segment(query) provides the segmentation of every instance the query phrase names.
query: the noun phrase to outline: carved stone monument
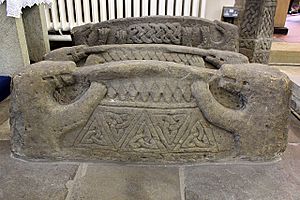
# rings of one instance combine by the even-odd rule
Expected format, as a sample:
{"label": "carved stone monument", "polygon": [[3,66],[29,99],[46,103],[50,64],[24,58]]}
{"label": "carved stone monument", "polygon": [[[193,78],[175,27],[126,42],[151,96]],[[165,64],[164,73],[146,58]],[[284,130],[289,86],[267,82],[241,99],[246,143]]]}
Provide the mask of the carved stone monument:
{"label": "carved stone monument", "polygon": [[[290,82],[286,75],[276,69],[258,64],[249,64],[247,57],[235,52],[237,29],[232,29],[233,34],[226,36],[232,42],[224,46],[216,46],[216,50],[202,49],[217,45],[210,38],[204,46],[202,40],[190,43],[192,47],[183,42],[187,38],[179,36],[179,43],[175,45],[171,42],[172,34],[167,36],[165,30],[171,27],[165,23],[177,23],[181,33],[191,18],[167,18],[172,20],[165,22],[165,18],[156,17],[154,21],[149,18],[132,19],[134,27],[148,27],[149,23],[160,23],[158,28],[152,24],[154,32],[149,33],[137,34],[140,39],[145,37],[150,40],[132,40],[133,36],[129,32],[127,20],[116,20],[80,27],[74,30],[75,43],[83,45],[55,50],[45,56],[46,61],[32,65],[14,77],[12,94],[11,123],[13,131],[12,142],[12,149],[15,156],[26,159],[69,160],[99,160],[156,163],[178,163],[229,160],[271,160],[276,158],[285,150],[287,142],[287,122],[289,113],[290,89]],[[115,31],[124,32],[121,44],[115,44],[117,35]],[[192,28],[201,30],[202,25],[218,23],[205,21]],[[209,29],[212,36],[220,29]],[[232,51],[219,50],[225,48]],[[194,35],[197,31],[188,34]],[[161,41],[157,39],[157,33]],[[106,36],[101,35],[104,31]]]}

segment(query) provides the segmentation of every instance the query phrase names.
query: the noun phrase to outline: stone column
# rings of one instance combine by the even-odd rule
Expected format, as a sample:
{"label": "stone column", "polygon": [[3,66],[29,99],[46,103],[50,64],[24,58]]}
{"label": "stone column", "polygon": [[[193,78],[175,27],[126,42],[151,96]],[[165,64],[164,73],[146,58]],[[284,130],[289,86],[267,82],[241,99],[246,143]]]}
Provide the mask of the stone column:
{"label": "stone column", "polygon": [[23,15],[22,15],[24,26],[26,38],[28,49],[29,57],[31,61],[37,62],[42,60],[44,55],[50,51],[50,47],[49,42],[47,25],[46,24],[46,20],[44,8],[44,5],[36,5],[30,8],[28,7],[24,9],[23,10]]}
{"label": "stone column", "polygon": [[245,55],[249,58],[250,62],[262,63],[267,64],[269,60],[269,56],[272,42],[272,37],[274,29],[274,17],[276,9],[276,4],[277,0],[236,0],[236,5],[242,7],[241,14],[241,20],[239,24],[240,28],[240,52]]}
{"label": "stone column", "polygon": [[11,17],[6,17],[6,4],[4,3],[0,5],[0,74],[2,74],[2,71],[9,69],[13,72],[15,68],[16,69],[24,66],[30,64],[29,59],[26,41],[24,31],[23,22],[21,18],[19,19]]}

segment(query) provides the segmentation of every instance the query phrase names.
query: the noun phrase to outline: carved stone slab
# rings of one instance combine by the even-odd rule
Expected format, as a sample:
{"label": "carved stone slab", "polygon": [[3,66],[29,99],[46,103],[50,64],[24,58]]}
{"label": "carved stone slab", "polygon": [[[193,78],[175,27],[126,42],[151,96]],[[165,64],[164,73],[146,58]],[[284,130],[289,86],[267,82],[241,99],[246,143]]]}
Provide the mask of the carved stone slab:
{"label": "carved stone slab", "polygon": [[27,159],[68,160],[100,160],[161,163],[175,163],[209,161],[238,159],[257,160],[270,160],[276,158],[285,150],[287,142],[287,124],[289,112],[290,88],[290,82],[286,75],[275,69],[263,65],[249,64],[224,65],[218,70],[164,61],[150,60],[131,60],[92,65],[77,68],[75,62],[65,61],[45,61],[33,65],[13,78],[11,121],[13,131],[12,142],[12,150],[15,156]]}
{"label": "carved stone slab", "polygon": [[192,17],[181,17],[159,16],[153,16],[149,17],[129,18],[111,20],[95,24],[89,24],[73,28],[72,32],[71,32],[75,45],[87,45],[92,46],[108,44],[168,44],[179,45],[203,48],[204,49],[213,49],[233,51],[238,51],[238,28],[234,25],[222,22],[216,21],[213,22],[208,20]]}

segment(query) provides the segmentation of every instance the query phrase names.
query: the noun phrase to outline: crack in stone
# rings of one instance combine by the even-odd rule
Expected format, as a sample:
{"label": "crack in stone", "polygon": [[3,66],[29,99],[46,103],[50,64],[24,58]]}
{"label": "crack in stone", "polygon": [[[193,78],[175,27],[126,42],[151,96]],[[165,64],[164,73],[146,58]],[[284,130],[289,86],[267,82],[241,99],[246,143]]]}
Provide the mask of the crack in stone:
{"label": "crack in stone", "polygon": [[68,181],[67,182],[65,185],[67,189],[67,193],[65,197],[65,200],[71,200],[71,195],[73,191],[74,187],[76,181],[85,176],[87,169],[88,165],[87,163],[83,163],[81,164],[80,164],[70,180]]}
{"label": "crack in stone", "polygon": [[186,197],[185,192],[186,187],[185,183],[184,168],[185,167],[179,167],[179,180],[180,186],[179,184],[180,188],[181,200],[186,200],[185,195]]}

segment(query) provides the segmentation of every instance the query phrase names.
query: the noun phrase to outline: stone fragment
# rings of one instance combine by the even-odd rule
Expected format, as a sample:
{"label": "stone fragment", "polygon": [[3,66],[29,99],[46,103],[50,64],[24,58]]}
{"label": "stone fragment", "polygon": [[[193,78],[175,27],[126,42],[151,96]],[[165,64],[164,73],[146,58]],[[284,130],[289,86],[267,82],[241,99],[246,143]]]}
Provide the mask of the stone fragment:
{"label": "stone fragment", "polygon": [[205,49],[213,49],[233,51],[238,51],[238,28],[234,25],[222,22],[216,21],[213,22],[208,20],[192,17],[181,17],[159,16],[128,18],[112,20],[94,24],[87,24],[73,28],[71,32],[73,41],[77,45],[85,45],[94,46],[108,44],[169,44],[186,46],[197,47]]}

